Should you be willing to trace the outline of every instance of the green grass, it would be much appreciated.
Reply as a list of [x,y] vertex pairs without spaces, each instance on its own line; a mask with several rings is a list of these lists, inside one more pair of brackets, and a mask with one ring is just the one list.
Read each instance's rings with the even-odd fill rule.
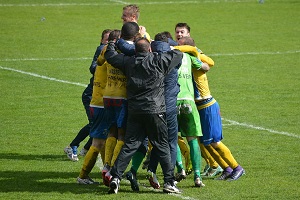
[[[190,187],[194,184],[191,176],[177,185],[184,191],[181,195],[174,196],[151,190],[145,178],[146,172],[141,169],[138,176],[142,190],[137,194],[132,192],[129,183],[122,181],[120,192],[116,195],[107,195],[107,188],[103,186],[80,186],[75,181],[83,162],[81,156],[79,162],[73,163],[67,159],[62,150],[72,140],[79,130],[87,121],[81,101],[81,94],[84,87],[32,76],[34,74],[76,83],[87,84],[90,77],[88,69],[103,28],[120,29],[122,25],[120,17],[124,5],[117,1],[75,0],[55,0],[49,1],[25,0],[0,0],[0,41],[1,45],[0,54],[0,144],[0,199],[135,199],[295,199],[299,199],[300,141],[300,98],[299,41],[300,1],[294,0],[266,0],[264,4],[259,4],[257,0],[225,1],[182,1],[172,0],[173,4],[160,3],[169,1],[134,1],[140,6],[141,12],[139,23],[145,26],[152,37],[157,33],[166,30],[173,33],[175,24],[179,22],[187,22],[191,27],[191,34],[199,48],[214,59],[215,65],[208,74],[212,93],[221,106],[224,128],[224,142],[230,149],[237,160],[246,169],[246,175],[236,182],[220,182],[208,179],[203,181],[207,186],[202,189]],[[95,166],[90,177],[100,180],[99,168]],[[159,170],[158,176],[162,181],[162,174]],[[34,73],[25,74],[20,72]]]

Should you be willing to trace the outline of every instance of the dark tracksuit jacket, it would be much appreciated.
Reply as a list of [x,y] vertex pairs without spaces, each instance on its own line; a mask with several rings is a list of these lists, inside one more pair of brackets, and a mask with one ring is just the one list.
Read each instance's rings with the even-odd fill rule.
[[146,137],[148,136],[149,140],[157,151],[164,175],[164,182],[172,182],[174,179],[174,168],[171,163],[170,154],[170,148],[168,142],[168,138],[167,127],[165,119],[166,106],[164,92],[164,79],[170,70],[174,68],[180,64],[182,59],[182,54],[180,51],[174,50],[159,54],[157,53],[138,53],[134,56],[130,57],[123,54],[118,54],[113,43],[109,43],[104,56],[108,63],[122,71],[127,78],[127,90],[128,112],[127,130],[125,136],[125,143],[111,172],[112,176],[117,177],[120,179],[130,161],[132,156]]

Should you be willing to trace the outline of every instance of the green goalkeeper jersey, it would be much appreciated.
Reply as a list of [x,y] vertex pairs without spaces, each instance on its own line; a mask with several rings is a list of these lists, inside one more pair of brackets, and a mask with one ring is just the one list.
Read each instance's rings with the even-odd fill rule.
[[201,68],[202,64],[202,62],[198,59],[197,58],[186,53],[183,53],[183,56],[182,63],[178,71],[178,82],[180,85],[180,91],[177,97],[177,100],[194,100],[194,91],[192,75],[192,68],[198,70]]

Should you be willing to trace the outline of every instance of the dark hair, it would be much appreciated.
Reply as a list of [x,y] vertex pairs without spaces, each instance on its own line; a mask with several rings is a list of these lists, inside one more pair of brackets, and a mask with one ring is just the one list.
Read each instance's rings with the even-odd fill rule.
[[135,42],[135,51],[140,53],[144,53],[149,52],[150,46],[150,42],[148,41],[149,40],[143,37],[140,38],[138,38]]
[[165,34],[167,38],[169,38],[173,40],[173,38],[170,32],[166,31],[163,31],[165,32],[161,32]]
[[168,42],[168,38],[164,32],[163,32],[156,34],[154,38],[155,41],[159,41]]
[[182,44],[186,45],[195,46],[195,42],[194,42],[193,38],[186,36],[187,37],[183,37],[178,40],[181,42],[182,42]]
[[134,38],[139,32],[139,27],[137,23],[135,22],[125,22],[127,23],[123,24],[121,31],[121,37],[125,40],[129,40]]
[[113,30],[109,29],[105,29],[105,31],[104,29],[101,36],[101,40],[103,40],[105,34],[109,33]]
[[119,39],[121,34],[121,31],[116,29],[114,30],[112,30],[109,35],[108,40],[108,41],[112,41],[116,39]]
[[186,23],[177,23],[175,27],[175,32],[177,27],[183,28],[185,28],[189,31],[187,32],[190,32],[190,26]]

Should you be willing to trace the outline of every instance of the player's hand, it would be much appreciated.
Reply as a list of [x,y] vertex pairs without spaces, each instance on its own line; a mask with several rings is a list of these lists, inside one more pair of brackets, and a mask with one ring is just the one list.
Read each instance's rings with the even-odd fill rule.
[[143,26],[139,26],[140,31],[139,29],[139,31],[141,35],[144,35],[146,32],[146,28]]
[[208,64],[207,63],[203,63],[201,69],[202,71],[206,72],[210,70],[210,68]]

